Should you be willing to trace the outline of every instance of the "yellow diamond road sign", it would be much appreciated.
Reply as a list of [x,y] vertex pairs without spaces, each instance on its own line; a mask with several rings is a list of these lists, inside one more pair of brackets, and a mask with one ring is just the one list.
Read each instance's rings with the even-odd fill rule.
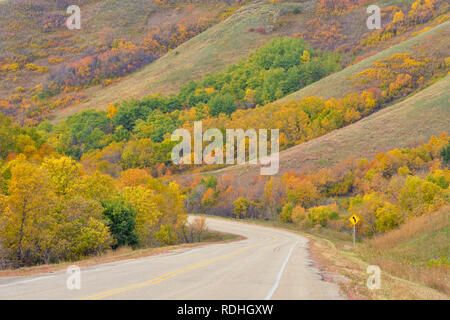
[[349,219],[352,224],[355,225],[360,221],[359,217],[356,215],[352,215]]

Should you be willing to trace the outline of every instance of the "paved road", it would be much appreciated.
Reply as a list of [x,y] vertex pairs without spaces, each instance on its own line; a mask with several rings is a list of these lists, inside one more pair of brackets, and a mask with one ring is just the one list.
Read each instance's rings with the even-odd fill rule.
[[210,229],[243,235],[247,239],[230,243],[214,244],[191,248],[178,249],[165,254],[86,267],[81,268],[81,289],[68,290],[66,283],[69,276],[64,271],[26,277],[0,278],[0,299],[244,299],[342,299],[337,285],[322,281],[317,269],[312,266],[307,247],[307,239],[286,231],[219,219],[207,219],[207,224]]

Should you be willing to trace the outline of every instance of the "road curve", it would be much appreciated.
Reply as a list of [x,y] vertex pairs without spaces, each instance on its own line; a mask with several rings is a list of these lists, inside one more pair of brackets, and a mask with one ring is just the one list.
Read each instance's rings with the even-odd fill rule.
[[242,235],[246,240],[179,249],[163,254],[131,260],[126,260],[81,268],[81,288],[69,290],[66,283],[69,276],[63,271],[32,276],[0,278],[0,299],[188,299],[235,299],[239,300],[258,299],[343,299],[336,284],[323,281],[317,269],[312,266],[307,247],[308,239],[286,231],[227,220],[207,218],[207,224],[209,229]]

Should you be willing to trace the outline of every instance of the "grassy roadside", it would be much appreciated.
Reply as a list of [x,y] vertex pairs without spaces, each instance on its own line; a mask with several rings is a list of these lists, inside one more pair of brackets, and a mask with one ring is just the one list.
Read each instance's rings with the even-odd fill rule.
[[85,267],[100,264],[108,263],[130,259],[134,259],[167,253],[174,250],[180,249],[191,248],[217,243],[224,243],[242,240],[244,237],[232,234],[208,230],[202,234],[200,242],[190,243],[186,243],[170,246],[151,248],[133,249],[130,247],[122,247],[115,250],[110,250],[101,255],[87,258],[79,261],[67,261],[56,264],[42,265],[22,268],[11,270],[0,270],[0,277],[29,276],[44,273],[49,273],[63,270],[72,265],[76,265],[80,267]]
[[[416,219],[397,230],[371,240],[358,240],[356,251],[352,246],[352,239],[350,234],[335,232],[329,229],[313,230],[307,232],[299,230],[294,224],[263,220],[245,219],[239,219],[240,222],[284,229],[301,235],[309,239],[311,256],[318,268],[324,272],[323,276],[326,281],[336,282],[349,299],[369,299],[373,300],[386,299],[450,299],[448,294],[449,272],[448,262],[433,266],[424,262],[428,261],[430,252],[448,252],[449,215],[450,210],[447,206],[441,211]],[[366,272],[368,265],[378,265],[381,269],[381,290],[369,290],[365,284],[369,276]],[[410,260],[414,257],[416,261],[406,261],[404,255],[408,255]],[[434,242],[434,248],[430,251],[430,241]],[[228,220],[233,218],[213,217]],[[379,249],[385,246],[384,250]]]

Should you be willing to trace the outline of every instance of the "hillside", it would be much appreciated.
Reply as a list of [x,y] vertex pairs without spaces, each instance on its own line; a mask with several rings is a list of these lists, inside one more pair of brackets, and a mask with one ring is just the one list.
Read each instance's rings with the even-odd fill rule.
[[[346,64],[356,56],[360,60],[411,36],[414,31],[436,24],[434,18],[446,12],[446,7],[441,4],[433,15],[397,36],[382,41],[375,46],[362,47],[360,41],[373,33],[366,28],[365,0],[345,1],[340,12],[336,14],[333,9],[321,7],[326,1],[319,0],[270,2],[262,0],[229,2],[220,0],[210,1],[152,1],[84,0],[79,2],[83,17],[83,28],[77,31],[69,31],[64,27],[66,1],[33,1],[24,0],[17,2],[6,1],[2,3],[0,27],[0,72],[2,76],[0,94],[0,107],[3,113],[17,118],[21,122],[35,124],[44,119],[53,117],[55,122],[79,111],[89,108],[105,110],[109,103],[116,103],[131,97],[141,98],[150,94],[175,92],[192,79],[198,80],[246,57],[255,49],[271,39],[282,36],[302,37],[315,48],[346,52]],[[382,8],[383,23],[388,25],[397,9],[407,12],[413,0],[381,0],[376,3]]]
[[[85,90],[83,101],[55,111],[53,115],[53,122],[56,122],[82,110],[90,108],[105,111],[109,103],[117,103],[127,98],[141,98],[150,94],[160,93],[165,94],[174,93],[191,80],[199,80],[210,74],[218,72],[246,57],[257,48],[274,38],[286,36],[304,37],[314,48],[327,49],[338,49],[344,52],[348,52],[359,43],[361,38],[370,33],[365,22],[367,15],[364,7],[352,8],[340,15],[318,16],[316,12],[317,1],[313,0],[299,2],[291,1],[271,3],[263,0],[251,2],[238,10],[231,17],[187,41],[172,51],[124,79],[105,88],[95,87]],[[408,8],[412,2],[403,0],[387,1],[382,0],[377,3],[384,9],[383,19],[390,22],[394,12],[393,8]],[[374,48],[367,48],[358,54],[365,56],[371,55],[401,41],[399,36],[380,44]],[[408,32],[400,36],[404,38],[410,37],[412,32]],[[321,41],[322,37],[327,37],[326,41]]]
[[326,99],[343,97],[354,90],[354,84],[350,76],[354,75],[366,69],[377,60],[383,59],[387,58],[396,53],[403,53],[422,52],[427,50],[435,56],[440,56],[447,57],[450,49],[448,38],[450,34],[450,21],[447,21],[430,30],[429,30],[365,59],[350,66],[339,72],[329,76],[279,100],[278,102],[285,102],[291,100],[300,101],[302,98],[310,96],[320,96]]
[[[242,58],[246,57],[257,48],[272,38],[285,34],[285,30],[274,30],[274,17],[292,11],[292,5],[301,8],[302,12],[313,13],[313,1],[299,4],[279,3],[274,4],[263,1],[257,1],[242,8],[225,21],[205,31],[129,77],[106,88],[93,88],[86,91],[87,100],[83,103],[56,111],[54,118],[55,122],[81,110],[91,108],[105,110],[110,102],[121,102],[125,97],[141,98],[146,95],[160,92],[164,94],[173,93],[180,89],[185,84],[191,80],[197,80],[207,75],[224,69],[229,65],[237,62]],[[264,27],[265,33],[249,32],[250,28]],[[300,17],[300,22],[305,18]]]
[[413,219],[402,226],[398,229],[377,237],[371,240],[359,249],[359,252],[365,260],[377,265],[387,272],[398,277],[411,281],[415,281],[440,291],[448,296],[450,293],[449,264],[448,255],[450,251],[448,240],[450,236],[450,207],[446,206],[439,211]]
[[[290,171],[303,172],[323,167],[328,167],[350,157],[358,158],[363,157],[372,157],[378,153],[392,149],[415,145],[427,140],[432,135],[437,135],[443,132],[449,132],[450,123],[449,92],[450,80],[448,74],[445,78],[423,90],[389,107],[346,127],[334,131],[323,136],[280,152],[280,174]],[[338,98],[355,91],[357,87],[350,77],[370,67],[375,61],[389,57],[394,54],[408,52],[412,53],[431,54],[438,57],[446,57],[450,49],[447,41],[450,30],[450,22],[446,22],[430,30],[335,73],[273,103],[274,106],[294,100],[299,101],[303,98],[314,95],[326,98]],[[229,174],[251,178],[255,175],[259,169],[248,166],[235,166],[215,171],[225,175]]]
[[[331,166],[351,157],[356,159],[362,157],[371,158],[378,153],[393,149],[416,145],[427,141],[431,135],[438,135],[443,132],[450,133],[450,76],[448,76],[420,92],[404,100],[346,127],[334,131],[321,137],[280,152],[280,168],[279,175],[291,171],[299,173]],[[216,175],[231,175],[237,177],[240,184],[245,184],[259,174],[259,167],[252,167],[247,165],[226,168],[216,171]]]
[[84,89],[96,86],[100,89],[139,69],[189,39],[231,15],[240,5],[239,1],[229,4],[225,1],[207,1],[201,0],[190,3],[185,1],[158,1],[86,0],[78,1],[81,17],[81,30],[68,30],[65,24],[67,18],[66,9],[71,4],[67,1],[36,1],[22,0],[0,2],[0,105],[4,113],[15,115],[19,112],[21,100],[29,106],[24,110],[36,119],[45,117],[51,109],[59,109],[81,101],[84,97]]

